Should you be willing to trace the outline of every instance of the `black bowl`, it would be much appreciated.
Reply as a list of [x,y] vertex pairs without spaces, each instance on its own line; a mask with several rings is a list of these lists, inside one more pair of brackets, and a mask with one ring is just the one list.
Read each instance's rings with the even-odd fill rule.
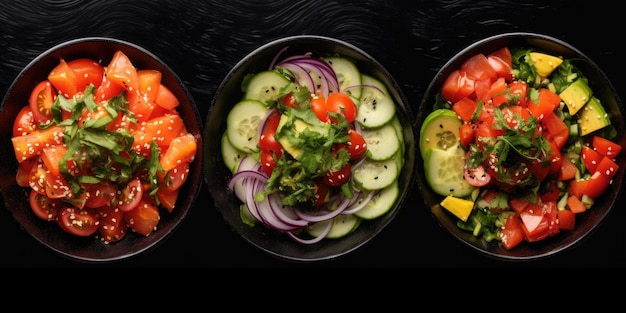
[[[528,261],[548,257],[579,244],[601,225],[612,209],[623,187],[622,182],[626,165],[626,155],[621,153],[615,162],[621,167],[613,179],[613,183],[601,197],[595,200],[593,207],[585,212],[576,216],[576,225],[574,230],[561,233],[554,237],[534,243],[524,242],[510,250],[506,250],[497,241],[487,242],[474,236],[470,232],[462,230],[456,225],[458,219],[438,204],[444,198],[432,191],[425,178],[422,155],[418,153],[417,163],[418,168],[417,182],[427,207],[441,227],[470,248],[489,257],[510,261]],[[487,54],[503,47],[526,49],[532,49],[572,60],[572,64],[581,70],[588,79],[595,96],[599,98],[611,118],[612,125],[617,129],[618,135],[615,141],[625,147],[626,143],[626,129],[624,125],[623,105],[611,83],[595,62],[573,46],[556,38],[541,34],[519,32],[502,34],[480,40],[470,45],[458,53],[440,69],[430,84],[420,104],[415,128],[419,130],[427,115],[432,112],[436,94],[440,91],[443,83],[449,74],[460,67],[463,62],[477,53]]]
[[[142,47],[116,39],[95,37],[77,39],[59,44],[42,53],[27,65],[13,82],[3,100],[0,115],[0,135],[3,139],[0,144],[0,185],[5,206],[13,216],[21,228],[42,244],[62,255],[74,260],[86,262],[100,262],[121,260],[141,253],[151,248],[169,236],[180,224],[187,215],[202,185],[202,122],[193,98],[181,80],[166,64],[153,54]],[[93,237],[76,237],[65,232],[55,223],[41,220],[33,214],[28,202],[28,189],[18,186],[15,178],[18,165],[14,155],[11,141],[13,121],[22,107],[28,103],[29,94],[36,83],[46,79],[47,75],[59,62],[60,58],[68,60],[84,57],[99,61],[103,64],[108,64],[116,50],[124,52],[138,69],[154,69],[162,72],[162,81],[176,96],[181,101],[177,108],[189,132],[195,136],[198,142],[198,148],[195,161],[191,164],[188,178],[179,195],[176,206],[172,213],[164,212],[156,230],[146,237],[130,231],[121,241],[106,244]]]
[[[394,218],[404,203],[405,195],[410,191],[414,174],[414,132],[412,128],[412,119],[407,101],[395,80],[384,67],[362,50],[348,43],[335,39],[318,36],[303,35],[279,39],[266,44],[253,51],[236,64],[220,85],[214,97],[206,120],[205,133],[205,158],[204,165],[206,181],[217,209],[231,228],[252,245],[280,259],[301,262],[306,262],[332,259],[346,254],[360,247],[368,242],[384,229]],[[404,135],[406,144],[405,163],[400,179],[400,197],[391,210],[377,219],[363,222],[355,231],[339,239],[325,239],[315,244],[307,245],[298,243],[291,239],[287,235],[260,225],[250,227],[242,222],[239,213],[240,202],[227,187],[231,173],[224,164],[221,153],[221,136],[226,128],[226,117],[233,105],[242,99],[241,83],[246,74],[259,72],[267,69],[279,52],[287,47],[286,51],[281,54],[281,58],[311,52],[318,56],[323,56],[336,54],[353,59],[360,71],[379,79],[386,85],[396,104],[398,116],[404,128]]]

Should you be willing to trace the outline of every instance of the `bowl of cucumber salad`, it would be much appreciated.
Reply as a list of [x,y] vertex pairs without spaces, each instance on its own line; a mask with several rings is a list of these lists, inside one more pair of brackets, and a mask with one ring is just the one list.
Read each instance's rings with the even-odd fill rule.
[[405,97],[390,73],[367,53],[355,46],[337,39],[320,36],[304,35],[277,39],[254,50],[237,63],[220,85],[213,99],[206,120],[204,151],[206,182],[217,209],[231,228],[252,245],[275,257],[296,262],[308,262],[332,259],[346,254],[366,244],[392,221],[401,208],[414,180],[415,139],[412,116]]
[[601,225],[617,202],[622,189],[626,156],[621,150],[626,144],[623,104],[601,68],[578,49],[560,39],[537,33],[507,33],[486,38],[472,44],[458,53],[442,67],[428,87],[420,106],[416,121],[419,145],[417,182],[427,207],[441,227],[470,248],[492,258],[510,261],[527,261],[549,257],[579,244]]

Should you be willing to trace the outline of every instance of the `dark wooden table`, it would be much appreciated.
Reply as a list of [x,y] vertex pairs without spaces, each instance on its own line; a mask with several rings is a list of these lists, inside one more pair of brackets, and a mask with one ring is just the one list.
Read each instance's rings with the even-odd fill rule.
[[[260,1],[228,0],[206,1],[29,1],[0,1],[0,92],[4,93],[23,67],[41,52],[66,40],[89,36],[106,36],[130,41],[148,49],[171,66],[190,89],[204,119],[215,90],[228,71],[241,58],[262,44],[289,35],[310,34],[334,37],[356,45],[384,64],[400,84],[414,112],[435,72],[454,54],[467,45],[485,37],[503,32],[520,31],[539,32],[559,38],[575,46],[596,61],[611,80],[619,93],[626,94],[622,53],[618,49],[618,22],[607,17],[614,8],[596,3],[582,7],[567,1],[486,1],[378,1],[366,0],[344,1],[302,1],[296,0]],[[623,267],[626,263],[626,237],[623,230],[626,211],[618,206],[592,236],[577,246],[556,256],[534,262],[514,263],[490,259],[463,245],[439,227],[426,208],[418,192],[412,193],[406,205],[391,224],[371,242],[349,255],[330,261],[312,264],[297,264],[277,259],[248,244],[228,227],[214,208],[205,189],[186,220],[164,243],[144,254],[116,263],[95,265],[79,263],[62,257],[40,244],[21,229],[3,206],[0,210],[0,267],[46,268],[51,267],[286,268],[475,268],[479,267],[524,268],[536,267],[581,268]]]

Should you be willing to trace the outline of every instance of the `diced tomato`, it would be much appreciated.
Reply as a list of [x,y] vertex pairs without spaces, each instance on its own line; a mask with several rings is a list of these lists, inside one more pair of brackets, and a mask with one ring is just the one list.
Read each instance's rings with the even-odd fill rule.
[[116,96],[120,95],[121,92],[125,90],[124,86],[122,85],[111,82],[106,75],[104,75],[102,81],[99,86],[96,90],[95,95],[95,101],[98,102],[106,101]]
[[622,146],[608,139],[595,135],[597,136],[593,136],[592,141],[593,149],[599,153],[603,155],[613,159],[617,157],[617,155],[621,152]]
[[498,57],[507,64],[511,65],[512,63],[512,55],[508,47],[503,47],[493,52],[489,53],[487,57],[493,56]]
[[580,179],[578,180],[572,180],[569,182],[567,190],[569,194],[578,197],[576,198],[581,198],[583,194],[583,191],[588,182],[588,180],[584,179]]
[[129,110],[133,113],[139,123],[147,121],[151,116],[153,110],[155,106],[145,95],[140,93],[140,92],[136,90],[134,91],[127,91],[126,95],[127,97]]
[[68,64],[65,60],[61,59],[60,60],[59,64],[49,73],[48,78],[50,82],[64,97],[68,98],[72,98],[78,91],[83,91],[78,87],[76,75],[74,71]]
[[530,202],[526,207],[526,209],[519,213],[523,223],[527,231],[531,232],[535,230],[541,223],[544,216],[544,212],[540,204]]
[[177,166],[173,169],[166,173],[158,172],[157,175],[159,179],[159,190],[170,191],[177,190],[183,185],[187,178],[189,174],[189,163],[183,162]]
[[558,210],[557,213],[557,218],[559,229],[564,230],[573,230],[575,226],[575,219],[576,221],[575,213],[569,210]]
[[460,100],[465,97],[471,96],[474,92],[474,80],[468,77],[466,72],[459,70],[455,70],[447,77],[442,86],[441,94],[443,99],[452,103],[454,103]]
[[583,194],[587,195],[592,198],[596,198],[600,196],[606,189],[610,183],[612,178],[620,167],[611,159],[605,156],[604,156],[598,165],[595,172],[588,181],[586,185],[583,190]]
[[483,102],[486,102],[492,98],[490,92],[490,87],[493,81],[492,80],[488,78],[489,79],[475,80],[474,85],[476,100]]
[[76,79],[77,91],[83,91],[85,87],[91,84],[97,89],[102,82],[104,74],[104,68],[100,64],[93,60],[88,58],[79,58],[67,62],[68,66],[74,71]]
[[513,78],[512,73],[512,56],[510,50],[506,47],[504,47],[487,55],[488,62],[489,62],[496,72],[498,76],[504,78],[508,82],[512,81]]
[[493,82],[490,87],[489,95],[489,99],[501,94],[505,94],[507,87],[506,81],[504,78],[500,77]]
[[132,92],[136,92],[138,88],[138,77],[136,69],[130,60],[121,50],[116,51],[108,65],[105,70],[105,74],[108,80],[114,84],[124,87],[128,91]]
[[586,211],[586,206],[582,203],[581,199],[573,195],[570,195],[567,199],[567,205],[571,212],[576,213],[581,213]]
[[548,219],[544,213],[542,208],[534,204],[530,204],[525,211],[520,214],[520,217],[522,221],[522,229],[523,229],[526,241],[533,242],[542,240],[549,237],[550,224]]
[[528,102],[528,86],[525,82],[521,81],[514,81],[508,85],[508,96],[513,103],[521,106],[526,107]]
[[146,102],[150,103],[154,103],[158,95],[161,82],[162,75],[160,71],[149,69],[143,69],[137,70],[138,88],[139,94],[145,96]]
[[164,147],[169,146],[172,140],[180,135],[181,132],[184,128],[184,122],[179,115],[168,114],[150,120],[146,122],[142,130],[144,131],[148,139],[154,139],[158,145]]
[[[567,125],[557,116],[555,112],[552,111],[544,113],[543,117],[542,124],[549,135],[548,139],[554,142],[557,146],[559,150],[564,147],[567,142],[569,138],[569,130]],[[530,104],[529,107],[533,107],[533,104]]]
[[65,155],[68,149],[65,145],[54,145],[48,146],[43,148],[41,156],[43,161],[50,172],[54,175],[60,175],[60,164],[62,159]]
[[159,87],[156,99],[155,98],[155,103],[159,106],[168,110],[172,110],[178,106],[179,105],[179,101],[177,97],[172,93],[170,89],[165,86],[166,85],[161,84]]
[[451,108],[461,119],[462,121],[467,123],[471,122],[473,114],[474,114],[478,106],[476,101],[467,97],[464,97],[458,101],[454,102]]
[[[497,96],[497,95],[504,94],[507,88],[505,79],[500,77],[495,80],[483,80],[475,82],[475,91],[476,97],[478,101],[486,102]],[[498,106],[503,102],[497,101],[493,106]]]
[[566,180],[570,180],[575,178],[578,170],[576,166],[569,158],[566,157],[561,159],[561,165],[558,177],[558,179],[562,181]]
[[178,137],[173,140],[167,149],[162,155],[160,160],[160,164],[164,171],[168,171],[173,169],[181,163],[186,162],[191,162],[194,160],[197,148],[197,144],[195,138],[192,134],[189,133]]
[[518,214],[519,214],[524,211],[528,207],[531,202],[528,200],[517,197],[511,197],[509,200],[509,206]]
[[478,53],[467,60],[461,65],[461,70],[467,72],[467,75],[472,79],[478,81],[487,79],[493,81],[497,78],[497,74],[495,70],[491,65],[485,55],[481,53]]
[[482,137],[496,137],[502,135],[504,135],[505,131],[504,129],[494,129],[493,124],[493,118],[489,119],[487,119],[479,121],[476,125],[476,133],[475,135],[477,138]]
[[174,210],[175,206],[179,193],[180,189],[168,190],[161,188],[160,187],[157,191],[157,196],[161,205],[171,213]]
[[44,184],[46,195],[50,198],[55,199],[68,198],[72,198],[71,186],[70,186],[65,178],[61,175],[54,175],[48,170],[44,178]]
[[525,108],[521,106],[517,105],[502,107],[501,111],[505,120],[509,126],[513,129],[517,129],[522,122],[527,122],[530,117],[530,112]]
[[30,175],[33,168],[40,160],[40,157],[36,156],[31,158],[30,158],[19,163],[16,175],[16,181],[19,186],[24,187],[29,187],[30,179]]
[[556,201],[549,201],[544,203],[544,213],[546,218],[548,222],[548,238],[557,235],[560,231],[558,224],[558,212]]
[[532,115],[536,117],[540,121],[544,119],[544,117],[555,110],[559,104],[561,100],[559,96],[555,93],[546,88],[540,88],[539,91],[537,103],[532,100],[528,102],[528,107]]
[[592,198],[596,198],[600,196],[606,189],[610,183],[610,179],[605,175],[598,171],[596,171],[588,180],[588,182],[583,190],[583,194],[588,196]]
[[459,136],[460,142],[463,147],[467,149],[472,142],[474,142],[475,137],[476,133],[476,128],[474,124],[472,123],[466,123],[462,124],[459,130]]
[[515,214],[508,217],[505,224],[500,232],[500,237],[502,245],[506,250],[510,250],[518,245],[523,242],[525,238],[524,233],[522,227],[522,223],[519,215]]
[[60,126],[51,126],[51,127],[36,130],[29,134],[22,136],[11,137],[11,140],[13,145],[16,158],[19,163],[34,156],[40,155],[44,147],[51,145],[57,145],[63,143],[63,134],[66,127]]
[[599,153],[599,152],[588,146],[583,146],[582,149],[581,156],[583,163],[588,171],[591,173],[594,173],[596,169],[598,164],[599,164],[603,157],[603,155]]
[[160,218],[158,208],[154,200],[147,196],[142,198],[136,208],[132,210],[125,213],[127,219],[132,230],[137,233],[142,235],[147,236],[155,230]]

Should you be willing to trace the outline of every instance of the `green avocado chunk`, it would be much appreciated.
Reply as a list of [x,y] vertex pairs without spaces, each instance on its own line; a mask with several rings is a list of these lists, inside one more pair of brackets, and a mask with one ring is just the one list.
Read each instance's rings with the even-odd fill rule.
[[581,135],[584,136],[611,124],[610,119],[599,99],[595,97],[591,97],[585,106],[579,113],[579,120],[581,132]]

